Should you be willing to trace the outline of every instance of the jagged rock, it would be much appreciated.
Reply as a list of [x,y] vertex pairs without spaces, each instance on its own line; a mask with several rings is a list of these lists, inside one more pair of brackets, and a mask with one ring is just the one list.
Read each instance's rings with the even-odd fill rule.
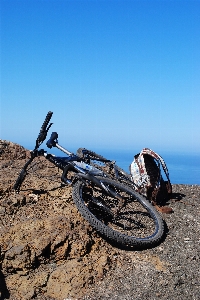
[[61,173],[41,156],[36,159],[39,164],[33,163],[19,194],[14,193],[12,187],[22,167],[30,155],[29,151],[18,145],[0,139],[0,278],[0,299],[23,300],[35,299],[40,300],[81,299],[87,300],[94,299],[170,299],[172,294],[174,299],[199,299],[199,293],[199,246],[199,204],[200,186],[173,185],[173,199],[170,204],[173,208],[174,214],[162,216],[166,220],[167,234],[161,246],[143,251],[135,251],[131,252],[116,248],[105,241],[96,232],[80,215],[72,200],[72,186],[65,187],[61,185],[60,177]]
[[4,275],[7,288],[15,299],[30,299],[36,295],[44,294],[53,299],[61,299],[83,295],[88,286],[101,279],[104,273],[112,267],[109,258],[109,254],[105,255],[106,251],[106,244],[80,215],[72,201],[72,190],[71,186],[63,188],[61,185],[60,176],[57,169],[52,167],[49,162],[42,158],[38,158],[40,164],[32,168],[18,195],[11,189],[14,183],[20,170],[29,156],[30,152],[18,145],[5,141],[0,141],[0,147],[1,167],[5,172],[1,173],[0,192],[0,216],[2,216],[0,230],[0,248],[1,268]]

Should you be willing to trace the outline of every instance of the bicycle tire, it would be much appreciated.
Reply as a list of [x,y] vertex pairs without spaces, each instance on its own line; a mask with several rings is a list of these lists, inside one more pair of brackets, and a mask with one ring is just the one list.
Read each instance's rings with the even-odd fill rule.
[[119,209],[117,209],[120,201],[115,197],[114,198],[91,182],[88,183],[78,179],[73,188],[73,199],[80,213],[90,224],[94,228],[106,238],[124,246],[129,246],[137,248],[146,248],[154,246],[160,242],[164,233],[164,223],[161,217],[149,201],[129,187],[122,184],[118,181],[103,177],[97,177],[102,183],[102,184],[121,194],[125,198],[124,205]]

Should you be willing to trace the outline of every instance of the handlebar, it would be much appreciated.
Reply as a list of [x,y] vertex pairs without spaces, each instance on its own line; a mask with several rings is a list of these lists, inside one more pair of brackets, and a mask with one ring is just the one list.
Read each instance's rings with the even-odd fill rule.
[[[51,123],[49,124],[49,122],[53,114],[53,112],[49,111],[47,114],[45,119],[41,127],[38,137],[37,137],[35,149],[39,148],[39,147],[44,141],[46,139],[47,133],[49,129],[53,123]],[[48,123],[49,125],[48,127]]]

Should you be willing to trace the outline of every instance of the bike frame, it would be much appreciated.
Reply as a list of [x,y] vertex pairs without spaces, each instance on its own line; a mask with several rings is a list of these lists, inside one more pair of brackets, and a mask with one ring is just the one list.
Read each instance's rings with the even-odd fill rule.
[[76,173],[75,178],[80,179],[84,181],[88,181],[92,182],[102,189],[107,193],[115,197],[122,199],[116,192],[107,186],[104,185],[96,176],[106,177],[107,175],[100,170],[96,168],[88,171],[76,165],[76,162],[81,162],[85,160],[79,157],[58,144],[57,140],[58,134],[54,131],[46,144],[50,148],[55,147],[63,152],[69,156],[65,157],[60,157],[53,155],[49,153],[43,149],[38,150],[37,146],[31,153],[31,157],[24,166],[18,178],[18,180],[14,186],[15,190],[19,191],[20,186],[24,179],[27,173],[26,172],[27,168],[36,157],[43,156],[49,161],[63,171],[61,178],[61,181],[68,185],[74,183],[67,178],[68,171],[72,170]]

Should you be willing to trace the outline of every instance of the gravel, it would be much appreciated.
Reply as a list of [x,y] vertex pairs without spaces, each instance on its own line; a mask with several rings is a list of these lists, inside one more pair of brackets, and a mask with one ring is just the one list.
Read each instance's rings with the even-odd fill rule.
[[166,236],[163,242],[157,247],[140,252],[136,251],[130,252],[124,251],[120,251],[120,265],[113,270],[97,285],[92,290],[84,299],[153,299],[191,299],[195,300],[200,299],[200,263],[199,259],[200,253],[200,211],[199,207],[200,191],[200,186],[196,185],[173,185],[173,195],[169,206],[173,208],[174,213],[169,215],[163,215],[166,225]]

